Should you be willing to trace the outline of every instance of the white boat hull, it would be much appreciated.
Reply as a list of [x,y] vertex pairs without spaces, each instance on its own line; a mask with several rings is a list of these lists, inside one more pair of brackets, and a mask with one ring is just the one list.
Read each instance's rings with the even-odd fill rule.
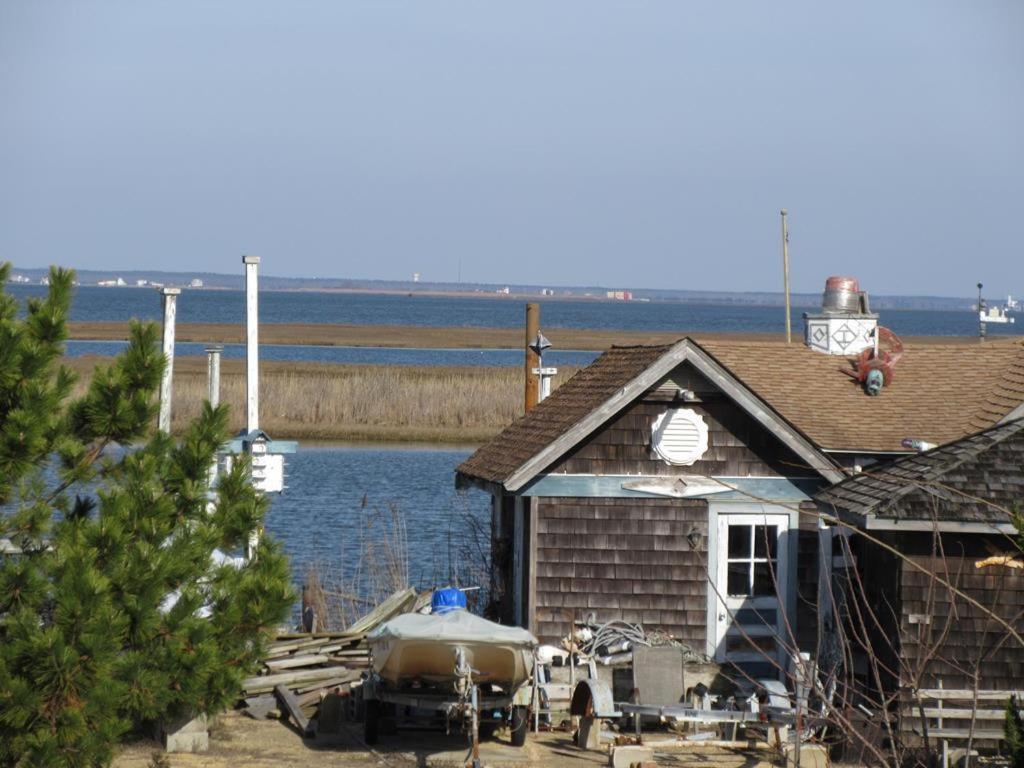
[[528,631],[518,628],[501,626],[460,610],[441,615],[407,614],[387,622],[368,637],[373,669],[381,679],[396,686],[415,681],[434,684],[456,682],[456,650],[463,648],[466,661],[473,670],[472,679],[474,683],[493,683],[507,690],[513,690],[531,678],[533,670],[533,652],[538,642]]

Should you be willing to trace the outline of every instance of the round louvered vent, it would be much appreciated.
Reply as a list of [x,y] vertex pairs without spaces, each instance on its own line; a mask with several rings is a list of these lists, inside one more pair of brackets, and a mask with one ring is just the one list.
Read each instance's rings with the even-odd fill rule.
[[656,419],[652,426],[652,445],[656,453],[665,461],[674,465],[691,465],[702,457],[708,448],[708,427],[701,415],[692,410],[680,408],[668,410]]

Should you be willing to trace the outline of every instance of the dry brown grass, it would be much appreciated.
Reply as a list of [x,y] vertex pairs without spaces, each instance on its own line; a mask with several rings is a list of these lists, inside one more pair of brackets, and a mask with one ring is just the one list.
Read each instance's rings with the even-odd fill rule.
[[[521,368],[365,365],[344,365],[267,361],[260,363],[260,426],[276,438],[462,442],[473,443],[488,440],[522,412],[522,372]],[[179,431],[196,416],[207,393],[205,358],[177,358],[173,386],[172,430]],[[231,428],[236,431],[244,427],[245,377],[243,360],[223,360],[220,399],[231,406]],[[81,389],[94,367],[105,358],[83,357],[64,361],[82,375]],[[574,371],[566,368],[561,370],[556,386]]]

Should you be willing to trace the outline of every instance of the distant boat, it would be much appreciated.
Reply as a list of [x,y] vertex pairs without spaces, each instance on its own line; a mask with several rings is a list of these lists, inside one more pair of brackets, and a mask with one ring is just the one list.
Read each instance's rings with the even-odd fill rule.
[[1020,306],[1019,301],[1014,300],[1012,296],[1008,296],[1006,304],[1002,306],[986,306],[983,301],[978,311],[979,315],[979,320],[984,323],[1007,324],[1014,324],[1015,318],[1010,315],[1011,311],[1018,310]]

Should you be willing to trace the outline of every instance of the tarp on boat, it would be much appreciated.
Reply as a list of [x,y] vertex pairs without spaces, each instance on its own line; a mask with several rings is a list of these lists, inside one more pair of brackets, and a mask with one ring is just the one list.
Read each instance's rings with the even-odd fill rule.
[[413,613],[401,615],[384,623],[367,636],[370,643],[382,640],[407,640],[438,641],[448,643],[490,643],[532,649],[538,645],[537,639],[528,631],[522,628],[501,625],[462,610],[455,610],[447,613],[426,615]]

